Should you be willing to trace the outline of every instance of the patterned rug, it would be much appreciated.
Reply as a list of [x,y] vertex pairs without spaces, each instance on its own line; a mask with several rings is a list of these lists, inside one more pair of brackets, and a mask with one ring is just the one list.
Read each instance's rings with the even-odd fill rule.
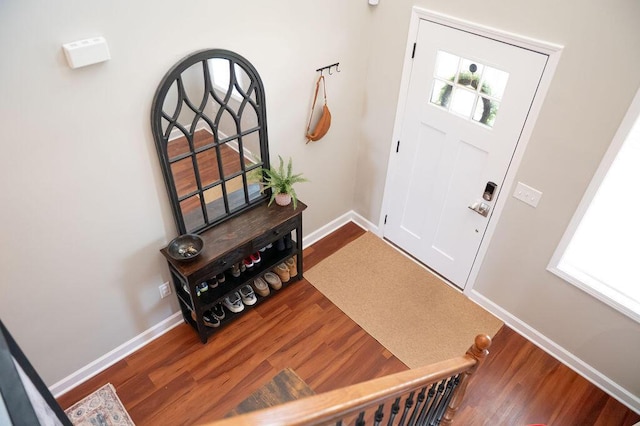
[[118,397],[113,386],[108,383],[69,408],[65,412],[70,421],[77,426],[135,426],[133,422]]

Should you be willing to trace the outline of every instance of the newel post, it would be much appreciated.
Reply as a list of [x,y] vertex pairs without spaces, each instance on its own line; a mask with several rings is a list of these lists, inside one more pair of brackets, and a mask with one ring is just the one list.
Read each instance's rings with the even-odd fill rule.
[[459,408],[465,395],[468,382],[471,377],[484,361],[489,352],[488,349],[491,344],[491,338],[487,335],[477,335],[473,344],[466,353],[466,355],[476,359],[476,364],[467,371],[463,373],[459,384],[456,388],[440,424],[443,425],[448,426],[452,424],[453,419]]

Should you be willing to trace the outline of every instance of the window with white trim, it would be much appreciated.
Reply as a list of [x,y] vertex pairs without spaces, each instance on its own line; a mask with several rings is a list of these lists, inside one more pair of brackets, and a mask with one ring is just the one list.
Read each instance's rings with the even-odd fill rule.
[[640,272],[637,267],[640,262],[640,192],[637,187],[640,183],[640,89],[601,163],[549,265],[549,270],[640,323]]

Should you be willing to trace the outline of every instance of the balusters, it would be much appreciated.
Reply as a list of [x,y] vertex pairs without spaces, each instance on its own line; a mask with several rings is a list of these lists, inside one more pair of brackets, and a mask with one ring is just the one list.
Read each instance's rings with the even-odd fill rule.
[[421,425],[424,424],[425,419],[428,411],[429,410],[431,409],[431,405],[436,391],[437,383],[435,383],[430,386],[427,396],[427,399],[425,403],[422,408],[422,409],[418,418],[417,424]]
[[[385,403],[379,404],[373,415],[373,426],[392,426],[396,424],[400,426],[439,426],[452,399],[456,388],[462,379],[463,375],[459,374],[424,387],[417,391],[413,391],[406,395],[397,397],[390,406],[387,421],[383,422],[385,414]],[[367,421],[371,421],[371,411],[366,415],[366,410],[360,412],[355,419],[354,426],[365,426]],[[336,421],[335,426],[341,426],[345,425],[345,419]],[[401,410],[401,405],[403,406],[399,421],[395,422]],[[349,420],[347,424],[353,421]],[[405,398],[404,403],[401,401]]]
[[409,395],[405,402],[405,405],[403,413],[399,422],[399,426],[404,426],[408,413],[411,408],[413,404],[413,398],[415,393],[413,390]]
[[410,418],[408,424],[408,426],[413,426],[417,424],[416,422],[418,413],[421,407],[422,402],[425,400],[426,387],[423,387],[418,395],[417,399],[416,404],[413,410]]
[[383,419],[384,415],[384,404],[380,404],[374,416],[374,426],[379,426]]
[[401,398],[399,396],[394,402],[391,407],[391,409],[387,426],[392,426],[395,418],[400,408],[400,402]]
[[445,393],[440,402],[438,406],[433,425],[439,425],[441,420],[450,401],[454,391],[460,380],[460,376],[458,375],[450,378],[447,384]]

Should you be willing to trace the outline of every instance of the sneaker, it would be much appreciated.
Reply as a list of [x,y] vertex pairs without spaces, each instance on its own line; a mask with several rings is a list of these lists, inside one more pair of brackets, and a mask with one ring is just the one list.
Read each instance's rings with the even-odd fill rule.
[[221,320],[225,318],[225,314],[224,307],[219,303],[213,307],[211,311],[215,317],[219,320]]
[[272,272],[268,272],[264,274],[264,279],[274,290],[278,290],[283,287],[282,286],[282,280],[279,278],[280,277]]
[[231,269],[231,272],[232,276],[236,278],[240,276],[241,274],[240,268],[240,264],[234,264]]
[[254,265],[256,265],[261,262],[261,257],[259,253],[260,252],[256,252],[251,255],[250,258]]
[[241,287],[239,291],[243,302],[247,305],[254,305],[257,301],[257,299],[254,292],[252,287],[250,285],[246,285],[242,287]]
[[243,261],[239,263],[239,268],[241,273],[246,271],[246,266],[244,262],[245,261]]
[[225,307],[230,311],[234,313],[241,312],[244,308],[241,298],[237,291],[224,298],[223,302]]
[[252,267],[253,269],[254,263],[251,258],[252,257],[246,257],[243,261],[243,263],[246,269],[251,269]]
[[283,283],[288,282],[290,279],[290,274],[289,269],[285,263],[281,263],[274,268],[273,272],[277,274],[280,279]]
[[263,278],[259,277],[254,280],[253,285],[255,292],[264,297],[269,295],[270,293],[269,287],[267,283]]
[[209,311],[205,311],[203,314],[203,321],[205,325],[206,326],[211,327],[215,327],[213,328],[220,326],[220,320]]
[[298,275],[297,268],[297,263],[295,258],[293,257],[292,257],[285,260],[285,263],[289,270],[290,276],[294,277]]
[[216,279],[219,284],[221,284],[225,282],[226,278],[224,272],[217,275],[216,274]]
[[[210,327],[215,328],[221,325],[219,319],[212,315],[210,311],[205,311],[203,314],[203,321],[204,325]],[[193,320],[197,322],[196,315],[195,311],[191,311],[191,316]]]
[[285,235],[284,238],[285,248],[287,249],[291,249],[293,246],[293,242],[292,237],[290,232],[289,234]]
[[282,238],[276,241],[276,247],[277,251],[284,251],[286,247],[285,248],[285,243],[284,238]]
[[199,296],[205,292],[208,291],[208,287],[209,288],[207,283],[206,281],[196,285],[196,292],[197,296]]
[[211,288],[216,288],[218,285],[218,280],[216,278],[212,278],[212,279],[207,280],[208,287]]

